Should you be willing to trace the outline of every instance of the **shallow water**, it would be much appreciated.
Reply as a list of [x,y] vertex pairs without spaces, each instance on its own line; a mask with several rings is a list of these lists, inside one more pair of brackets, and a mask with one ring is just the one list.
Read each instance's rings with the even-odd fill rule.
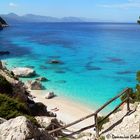
[[[7,60],[8,64],[8,68],[12,68],[18,66],[24,66],[33,67],[39,75],[47,77],[50,81],[48,82],[43,82],[43,84],[47,90],[54,91],[59,96],[63,96],[74,99],[86,104],[97,108],[101,105],[106,101],[127,87],[134,87],[136,82],[135,78],[135,74],[140,68],[139,58],[140,54],[140,26],[136,24],[122,24],[88,23],[33,23],[25,24],[16,24],[0,32],[0,50],[8,50],[12,53],[8,56],[1,56],[1,59]],[[53,59],[61,60],[62,64],[49,64],[49,61]],[[26,81],[30,79],[22,79]]]

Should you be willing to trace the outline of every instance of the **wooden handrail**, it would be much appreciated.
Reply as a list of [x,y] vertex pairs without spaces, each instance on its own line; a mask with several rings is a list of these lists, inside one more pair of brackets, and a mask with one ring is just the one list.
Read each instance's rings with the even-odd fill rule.
[[[129,101],[130,95],[129,97],[130,91],[130,90],[131,89],[127,88],[124,90],[119,94],[113,98],[108,101],[96,111],[95,112],[80,119],[78,119],[78,120],[66,125],[55,129],[48,132],[50,134],[52,134],[63,129],[67,128],[87,119],[93,116],[95,116],[95,124],[85,127],[77,131],[72,133],[73,134],[68,134],[70,135],[74,135],[75,133],[79,133],[90,128],[94,127],[94,126],[96,127],[96,131],[97,137],[99,136],[99,132],[98,127],[99,123],[101,123],[103,121],[107,118],[115,111],[125,102],[127,102],[127,107],[128,111],[130,110],[129,105]],[[98,115],[96,115],[108,105],[118,98],[124,94],[127,94],[127,98],[122,102],[112,111],[105,117],[99,122],[98,121],[97,119]]]
[[95,113],[93,113],[89,115],[80,119],[69,124],[61,127],[48,132],[50,134],[55,133],[53,132],[59,131],[63,129],[67,128],[80,122],[91,117],[95,115]]
[[[95,127],[95,124],[88,126],[81,129],[77,131],[73,132],[70,134],[64,136],[64,137],[73,136],[71,135],[77,134],[85,130]],[[126,99],[122,102],[112,111],[101,120],[97,123],[99,124],[109,117],[109,116],[117,110],[121,105],[127,101],[127,99]]]
[[95,113],[95,114],[100,112],[102,110],[108,105],[115,100],[121,96],[129,90],[129,88],[127,88],[124,90],[119,94],[113,98],[111,99],[98,109]]

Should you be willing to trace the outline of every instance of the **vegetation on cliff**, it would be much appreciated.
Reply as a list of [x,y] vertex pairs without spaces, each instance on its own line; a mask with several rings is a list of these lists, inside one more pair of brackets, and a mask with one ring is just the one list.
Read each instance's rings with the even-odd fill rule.
[[[40,103],[36,103],[28,97],[29,95],[29,94],[25,87],[24,88],[24,83],[21,82],[16,79],[18,83],[15,85],[10,83],[14,81],[15,81],[14,76],[11,76],[11,72],[6,69],[7,70],[1,70],[0,75],[0,117],[7,119],[16,118],[14,117],[21,116],[25,116],[29,119],[35,124],[37,124],[37,122],[34,116],[45,116],[49,115],[48,110],[47,112],[46,107],[44,104]],[[10,82],[10,81],[6,78],[8,77],[13,80],[12,81]],[[5,72],[5,77],[4,75]]]
[[[132,88],[130,94],[131,99],[130,102],[132,103],[136,102],[140,102],[140,71],[138,71],[136,75],[136,79],[138,83],[137,82],[136,86],[134,90]],[[127,94],[126,96],[126,94],[122,96],[121,98],[122,102],[125,98],[126,99]]]
[[3,94],[7,94],[11,96],[13,95],[13,91],[12,86],[5,78],[0,75],[0,93]]
[[0,110],[1,114],[0,112],[0,117],[7,119],[13,118],[21,115],[29,115],[29,111],[26,106],[25,104],[20,102],[16,99],[11,98],[6,95],[2,94],[0,94]]

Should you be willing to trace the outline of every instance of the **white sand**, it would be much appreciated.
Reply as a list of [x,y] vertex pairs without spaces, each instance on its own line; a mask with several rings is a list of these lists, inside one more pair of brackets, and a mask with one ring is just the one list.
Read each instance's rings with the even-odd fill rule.
[[[82,104],[78,103],[75,102],[67,99],[65,99],[61,97],[56,97],[52,99],[45,99],[45,93],[47,93],[47,91],[31,91],[31,94],[35,96],[34,101],[38,102],[42,102],[43,103],[47,106],[47,110],[50,111],[51,111],[57,114],[57,118],[67,124],[77,120],[90,114],[94,112],[94,110],[91,110],[87,107]],[[87,127],[85,126],[92,125],[94,122],[94,117],[92,117],[88,119],[73,126],[68,129],[73,130],[77,130],[82,128],[83,127]],[[52,111],[53,108],[58,108],[58,111]],[[93,131],[93,129],[92,129],[88,131]]]

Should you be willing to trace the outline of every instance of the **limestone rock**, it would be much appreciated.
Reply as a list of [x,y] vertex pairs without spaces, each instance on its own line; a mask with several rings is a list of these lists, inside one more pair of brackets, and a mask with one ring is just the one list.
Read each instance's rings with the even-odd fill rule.
[[55,97],[55,96],[54,92],[49,92],[45,95],[45,99],[50,99],[54,97]]
[[0,117],[0,124],[1,124],[7,121],[6,119]]
[[30,77],[35,76],[36,73],[35,72],[33,69],[25,67],[19,67],[15,68],[11,71],[15,74],[14,75],[21,77]]
[[17,117],[13,119],[11,119],[1,124],[0,125],[0,140],[23,140],[27,139],[40,140],[54,140],[51,136],[50,137],[48,133],[47,135],[47,132],[39,130],[36,126],[31,123],[27,118],[23,116],[18,116],[20,117]]
[[36,80],[32,80],[34,81],[28,81],[26,85],[30,90],[42,90],[43,88],[43,87],[40,81]]
[[[110,134],[112,134],[116,136],[127,136],[136,135],[140,135],[140,105],[136,106],[135,104],[130,104],[131,113],[130,111],[128,114],[127,109],[127,105],[125,104],[122,109],[122,110],[119,111],[113,114],[109,117],[109,122],[103,125],[103,127],[104,129],[101,131],[105,133],[102,135],[106,136]],[[113,126],[115,127],[112,127]]]
[[47,130],[51,130],[53,126],[55,127],[54,123],[55,124],[59,125],[59,124],[56,118],[54,117],[38,116],[36,117],[35,117],[38,123],[38,125],[39,123],[41,127],[47,129]]

